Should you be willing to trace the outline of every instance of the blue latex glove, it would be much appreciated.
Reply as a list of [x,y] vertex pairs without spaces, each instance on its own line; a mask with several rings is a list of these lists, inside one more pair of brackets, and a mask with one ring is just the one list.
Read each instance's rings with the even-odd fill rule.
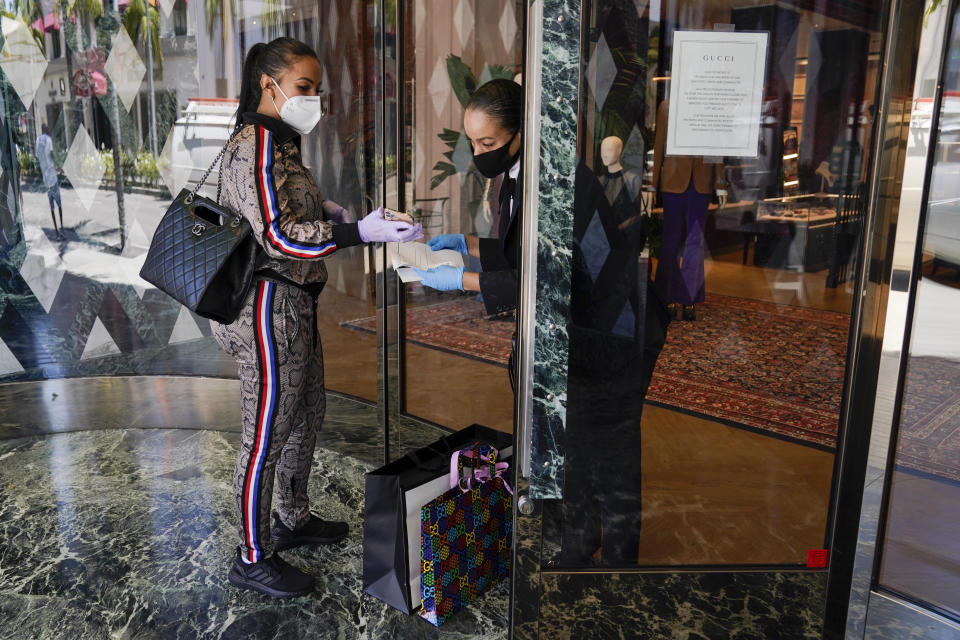
[[358,222],[358,232],[364,243],[377,242],[406,242],[415,240],[423,237],[422,228],[420,224],[411,225],[410,223],[399,221],[389,221],[384,218],[382,208],[378,208],[370,213]]
[[421,279],[421,284],[428,287],[441,291],[462,290],[462,280],[464,271],[463,267],[455,267],[444,265],[426,271],[418,269],[413,269]]
[[445,249],[452,249],[466,255],[468,251],[466,244],[464,234],[442,234],[431,238],[427,241],[427,245],[434,251]]
[[331,200],[323,200],[321,204],[322,209],[327,219],[335,223],[340,224],[352,222],[352,215],[343,207]]

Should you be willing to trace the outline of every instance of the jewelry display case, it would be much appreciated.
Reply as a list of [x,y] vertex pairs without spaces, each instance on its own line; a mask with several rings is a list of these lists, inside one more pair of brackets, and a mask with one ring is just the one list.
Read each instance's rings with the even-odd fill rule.
[[817,271],[827,267],[838,198],[838,194],[816,193],[763,199],[758,202],[756,220],[758,233],[754,263],[764,266],[802,271]]

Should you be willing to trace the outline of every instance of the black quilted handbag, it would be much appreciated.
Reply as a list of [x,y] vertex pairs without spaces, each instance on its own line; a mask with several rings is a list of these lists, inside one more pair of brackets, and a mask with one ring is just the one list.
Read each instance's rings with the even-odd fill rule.
[[191,192],[184,188],[167,209],[154,234],[140,276],[199,315],[224,324],[232,323],[239,315],[254,274],[258,246],[248,221],[240,215],[219,204],[220,186],[218,181],[217,202],[196,194],[223,155],[226,145]]

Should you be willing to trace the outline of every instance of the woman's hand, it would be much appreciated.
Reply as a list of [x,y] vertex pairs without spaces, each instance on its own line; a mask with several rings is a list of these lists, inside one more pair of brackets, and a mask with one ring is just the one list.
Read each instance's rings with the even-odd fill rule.
[[377,242],[407,242],[419,239],[423,237],[421,224],[412,225],[408,222],[396,221],[389,221],[383,218],[383,208],[378,208],[370,213],[357,223],[359,234],[364,243]]
[[466,255],[468,252],[465,236],[462,234],[441,234],[428,239],[427,244],[432,250],[436,251],[446,249],[452,249]]
[[421,279],[421,284],[440,291],[463,290],[463,280],[464,268],[444,265],[428,270],[413,269]]

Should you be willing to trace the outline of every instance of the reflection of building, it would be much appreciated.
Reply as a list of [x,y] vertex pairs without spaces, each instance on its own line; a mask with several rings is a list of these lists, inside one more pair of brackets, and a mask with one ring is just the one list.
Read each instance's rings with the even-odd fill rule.
[[[74,42],[67,43],[68,36],[76,37],[76,27],[48,18],[44,25],[44,37],[49,64],[32,113],[37,130],[41,122],[46,122],[52,129],[56,126],[68,101],[71,87],[81,106],[81,116],[88,133],[98,148],[112,145],[111,125],[103,104],[98,98],[106,95],[108,88],[108,74],[104,68],[108,53],[101,47],[79,53]],[[153,89],[159,115],[158,146],[162,146],[166,132],[177,109],[183,108],[189,98],[198,95],[197,64],[199,58],[198,43],[210,42],[208,38],[196,38],[196,25],[204,25],[203,3],[193,3],[191,12],[185,0],[176,0],[167,14],[166,9],[171,3],[150,3],[159,16],[159,56],[164,72],[153,79]],[[138,88],[134,88],[135,99],[130,110],[132,139],[124,142],[150,149],[150,125],[149,82],[146,69]],[[136,49],[142,62],[146,65],[146,54],[141,40]],[[223,48],[207,46],[207,51],[223,52]],[[128,4],[123,1],[119,6],[122,12]],[[72,56],[69,65],[66,56],[68,50]]]

